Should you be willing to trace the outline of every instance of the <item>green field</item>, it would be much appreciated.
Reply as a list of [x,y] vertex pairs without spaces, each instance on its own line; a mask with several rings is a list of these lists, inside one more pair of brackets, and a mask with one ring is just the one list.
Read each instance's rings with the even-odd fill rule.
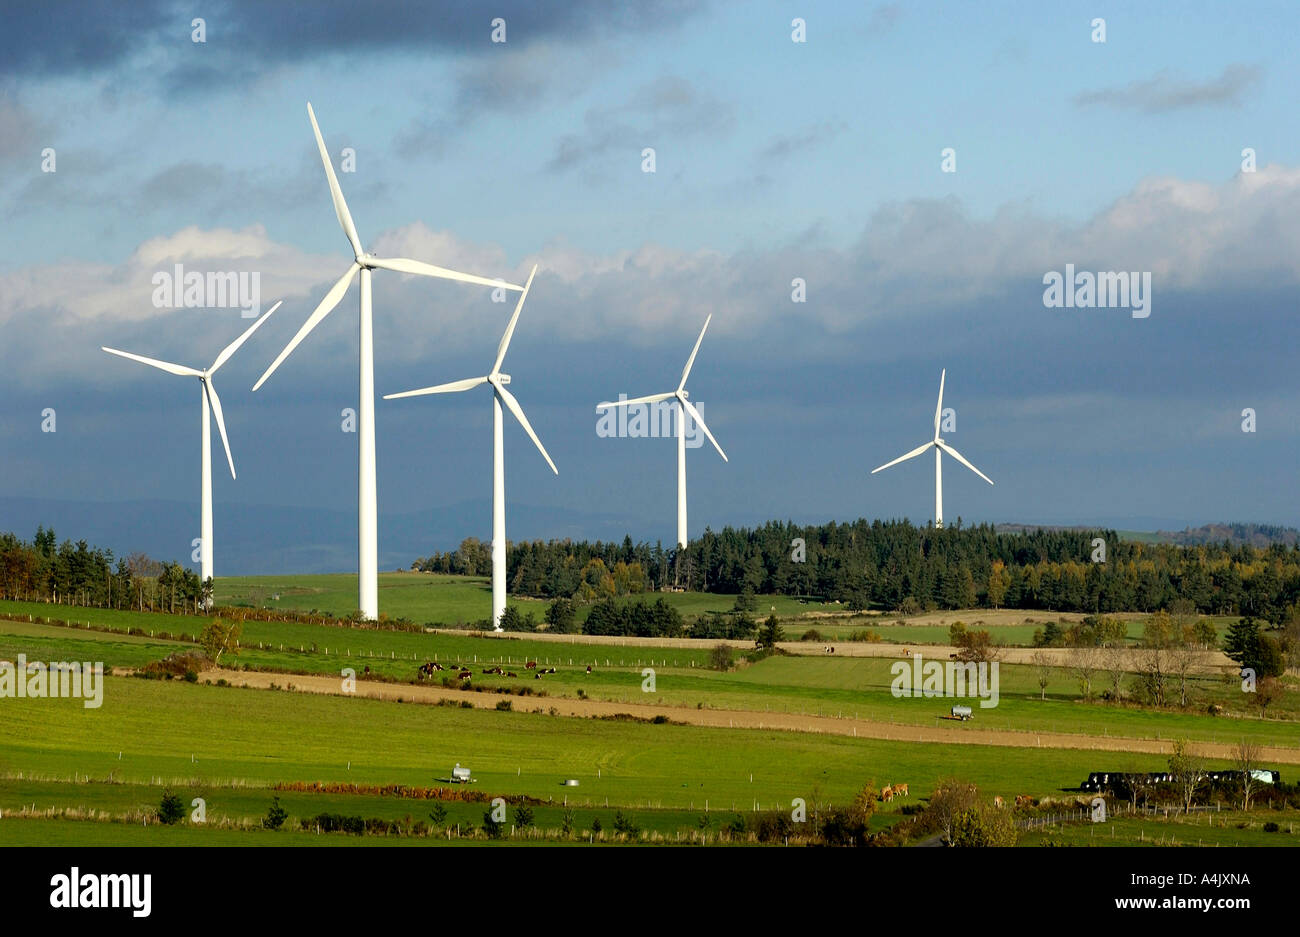
[[[485,620],[491,616],[491,589],[490,578],[407,572],[379,573],[379,604],[382,615],[424,623],[450,625]],[[215,602],[222,604],[327,612],[343,618],[355,611],[357,600],[357,576],[349,574],[246,577],[222,577],[215,582]],[[708,611],[728,611],[734,606],[735,595],[707,593],[649,593],[640,597],[652,601],[661,597],[678,609],[688,620]],[[764,596],[760,598],[760,613],[790,617],[820,606],[802,605],[798,600],[777,596]],[[540,622],[548,603],[544,600],[510,596],[507,603],[526,614],[531,611]],[[579,620],[584,620],[590,607],[579,607]]]
[[[585,644],[580,635],[560,644],[523,637],[449,633],[432,634],[274,622],[248,622],[240,654],[223,658],[223,665],[295,673],[340,675],[344,667],[398,682],[415,682],[417,662],[432,659],[470,667],[473,685],[485,689],[515,689],[541,695],[528,700],[585,695],[591,699],[696,708],[766,711],[853,718],[913,725],[939,725],[957,734],[968,727],[939,719],[952,704],[946,700],[894,696],[891,691],[893,659],[884,658],[774,656],[724,674],[708,668],[709,646],[669,648]],[[1077,680],[1063,668],[1053,669],[1046,699],[1041,699],[1036,670],[1028,665],[1001,664],[999,705],[978,711],[972,728],[1167,739],[1175,737],[1232,744],[1243,738],[1271,745],[1295,745],[1300,694],[1287,693],[1264,720],[1249,710],[1236,684],[1207,676],[1193,677],[1189,689],[1195,705],[1183,711],[1083,702]],[[31,660],[96,660],[108,666],[136,668],[178,650],[196,650],[195,645],[80,629],[0,620],[0,656],[11,658],[22,652]],[[559,672],[535,681],[521,664],[530,658]],[[498,664],[521,675],[515,678],[483,674],[485,667]],[[645,667],[655,669],[654,693],[643,690]],[[1215,718],[1204,714],[1209,701],[1225,707],[1226,714]]]
[[[1300,709],[1294,686],[1264,721],[1246,710],[1238,688],[1214,676],[1192,682],[1194,706],[1185,711],[1085,703],[1070,673],[1055,668],[1043,701],[1033,667],[1001,664],[1000,704],[965,724],[938,720],[952,701],[892,696],[890,658],[773,655],[724,673],[708,668],[712,641],[686,647],[593,644],[578,634],[561,643],[532,637],[253,621],[245,623],[241,649],[222,664],[285,673],[338,675],[345,666],[399,683],[413,681],[418,661],[469,664],[474,686],[531,691],[511,698],[513,711],[462,708],[125,677],[107,677],[102,709],[86,709],[76,700],[4,699],[0,708],[0,843],[96,842],[193,844],[439,842],[438,837],[321,835],[299,831],[297,821],[323,812],[356,815],[403,824],[428,823],[428,801],[370,793],[278,792],[291,820],[280,833],[255,829],[279,783],[433,786],[444,785],[454,763],[469,765],[483,794],[537,798],[536,827],[554,832],[570,807],[579,831],[598,818],[607,832],[619,810],[649,836],[674,842],[697,831],[707,805],[712,831],[734,813],[789,809],[793,798],[844,804],[867,782],[908,781],[913,793],[873,819],[876,829],[900,819],[898,808],[926,797],[937,780],[954,775],[978,784],[985,795],[1064,796],[1092,770],[1161,770],[1164,756],[1037,747],[1034,732],[1231,742],[1244,738],[1294,748]],[[208,618],[6,602],[0,608],[0,659],[103,661],[109,667],[137,669],[179,651],[189,651]],[[963,731],[997,729],[1026,733],[1024,747],[911,743],[802,732],[716,728],[548,715],[548,698],[581,696],[596,700],[680,707],[816,714]],[[167,787],[208,802],[209,825],[168,828],[145,822]],[[1242,830],[1230,825],[1199,836],[1203,842],[1287,844],[1290,834],[1265,834],[1255,817]],[[1107,836],[1144,843],[1143,825],[1182,843],[1194,832],[1165,821],[1120,819]],[[388,574],[412,585],[388,587],[472,596],[486,585],[445,577]],[[1024,841],[1086,844],[1098,835],[1090,825],[1032,832]],[[447,824],[481,825],[484,804],[447,802]],[[878,624],[870,627],[946,636],[946,626]],[[529,658],[559,671],[536,681],[520,665]],[[26,615],[94,623],[94,629],[25,621]],[[513,679],[481,673],[496,663],[522,674]],[[678,594],[669,598],[683,604],[731,600]],[[1224,704],[1237,715],[1207,716],[1206,702]],[[646,666],[655,669],[655,692],[641,690]]]

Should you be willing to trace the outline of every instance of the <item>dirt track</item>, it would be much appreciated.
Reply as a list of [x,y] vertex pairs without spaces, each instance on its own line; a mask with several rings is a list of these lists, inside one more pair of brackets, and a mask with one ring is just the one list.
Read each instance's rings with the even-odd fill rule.
[[[798,656],[833,656],[824,649],[832,647],[834,657],[862,657],[903,659],[910,656],[909,651],[919,653],[923,658],[947,661],[957,648],[945,645],[829,641],[801,642],[788,641],[777,644],[781,651]],[[754,640],[714,640],[683,638],[648,638],[621,636],[549,635],[544,632],[497,635],[478,632],[485,641],[506,641],[523,640],[556,643],[654,648],[710,648],[719,644],[747,650],[755,648]],[[1068,667],[1072,648],[1044,648],[1000,647],[999,661],[1015,664],[1030,664],[1035,653],[1044,652],[1054,666]],[[1238,667],[1221,651],[1205,651],[1193,667],[1193,672],[1217,675],[1229,668],[1235,671]],[[1129,671],[1136,671],[1138,664],[1139,649],[1127,649],[1131,660]],[[437,633],[464,635],[464,631],[448,629],[431,629]]]
[[[661,715],[675,722],[710,727],[777,730],[833,734],[893,741],[1088,750],[1167,754],[1171,751],[1169,741],[983,729],[958,722],[934,726],[911,726],[857,719],[739,710],[694,709],[660,705],[548,697],[523,697],[412,684],[394,684],[357,680],[355,694],[343,694],[340,677],[220,670],[204,671],[202,681],[212,683],[222,678],[235,685],[267,689],[273,684],[299,692],[333,695],[350,695],[433,704],[441,700],[468,701],[476,708],[493,709],[501,699],[510,700],[517,711],[546,713],[555,708],[558,715],[584,718],[625,714],[648,720]],[[1275,763],[1300,764],[1300,748],[1264,747],[1259,757]],[[1197,742],[1194,748],[1207,757],[1231,759],[1233,746],[1221,743]]]

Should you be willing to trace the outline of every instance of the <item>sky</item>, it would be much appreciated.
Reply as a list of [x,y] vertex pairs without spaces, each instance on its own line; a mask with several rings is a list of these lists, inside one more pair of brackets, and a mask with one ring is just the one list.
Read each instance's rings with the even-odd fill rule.
[[[241,540],[288,551],[304,533],[275,522],[276,510],[354,512],[358,437],[343,430],[343,410],[357,405],[357,286],[255,394],[250,388],[350,263],[306,112],[311,101],[365,249],[518,283],[539,267],[505,363],[514,391],[560,470],[555,476],[514,422],[505,428],[507,499],[532,525],[510,536],[582,536],[586,517],[616,517],[635,541],[675,537],[675,454],[672,440],[599,436],[597,401],[672,390],[706,317],[713,317],[687,385],[729,461],[707,446],[687,451],[691,533],[767,519],[932,518],[934,481],[929,455],[872,476],[869,470],[929,440],[940,374],[946,368],[947,441],[996,482],[992,487],[949,459],[944,467],[945,520],[1167,528],[1223,521],[1300,524],[1294,489],[1300,404],[1295,303],[1300,271],[1300,133],[1293,111],[1298,13],[1289,4],[607,2],[371,3],[258,4],[142,2],[130,4],[52,3],[6,9],[0,50],[0,530],[13,499],[98,504],[155,501],[152,511],[181,511],[198,536],[199,384],[102,353],[100,345],[203,368],[251,322],[236,305],[159,306],[154,277],[175,270],[258,274],[261,310],[284,303],[216,376],[239,478],[231,480],[214,432],[216,528],[239,507]],[[491,401],[484,391],[377,403],[380,513],[429,518],[428,551],[490,534]],[[487,373],[514,304],[486,288],[377,270],[374,279],[376,391],[380,395]],[[1150,275],[1149,312],[1045,305],[1044,275],[1067,270]],[[142,536],[126,522],[105,534],[122,553]],[[438,511],[482,501],[480,524]]]

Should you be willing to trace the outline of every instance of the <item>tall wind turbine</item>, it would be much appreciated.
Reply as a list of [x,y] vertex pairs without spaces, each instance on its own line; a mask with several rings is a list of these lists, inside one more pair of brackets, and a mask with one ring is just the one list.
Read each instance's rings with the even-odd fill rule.
[[500,619],[506,608],[506,555],[503,432],[503,403],[510,410],[556,474],[558,470],[532,427],[515,397],[504,387],[511,382],[510,375],[501,372],[501,367],[537,268],[535,265],[522,291],[515,310],[501,339],[493,366],[488,375],[385,396],[385,400],[436,394],[466,391],[486,383],[491,385],[493,392],[493,501],[492,530],[492,620],[495,631],[501,631]]
[[360,273],[358,444],[359,448],[358,507],[359,609],[365,619],[378,618],[377,502],[374,416],[373,343],[371,272],[375,269],[385,269],[407,274],[415,274],[519,291],[523,288],[497,280],[461,273],[415,260],[379,258],[364,250],[345,201],[312,109],[308,102],[308,113],[325,170],[337,219],[354,253],[354,260],[345,273],[330,289],[297,333],[253,387],[255,392],[300,343],[339,303],[355,277]]
[[945,452],[993,486],[993,482],[939,436],[941,420],[944,383],[947,369],[943,369],[934,420],[934,438],[929,442],[873,470],[873,474],[922,454],[932,447],[935,449],[935,528],[940,530],[943,526],[941,462],[941,455]]
[[678,404],[676,421],[678,477],[677,520],[677,546],[684,549],[688,542],[687,523],[686,469],[685,418],[687,412],[703,431],[724,460],[728,461],[727,456],[709,430],[697,408],[688,401],[689,394],[684,388],[711,318],[709,314],[683,371],[676,391],[611,402],[602,402],[597,405],[597,412],[616,407],[655,403],[674,398]]
[[200,370],[102,346],[105,352],[142,363],[179,376],[199,378],[201,385],[202,426],[201,437],[201,514],[200,547],[201,580],[205,583],[213,577],[213,521],[211,479],[210,411],[214,414],[233,479],[236,475],[225,426],[221,404],[211,378],[282,303],[277,302],[219,355],[207,370]]

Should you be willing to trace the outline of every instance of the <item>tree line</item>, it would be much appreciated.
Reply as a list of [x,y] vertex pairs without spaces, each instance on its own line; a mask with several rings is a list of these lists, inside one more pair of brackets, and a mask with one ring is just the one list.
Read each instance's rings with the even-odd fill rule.
[[[1114,530],[1063,530],[999,531],[993,525],[962,526],[961,520],[941,531],[894,520],[810,525],[774,521],[759,527],[710,530],[681,550],[643,542],[525,541],[507,545],[508,582],[513,594],[547,598],[563,597],[585,602],[666,589],[727,593],[778,594],[841,602],[853,610],[872,608],[908,612],[976,607],[1027,609],[1105,614],[1128,611],[1154,612],[1186,599],[1202,614],[1249,615],[1277,626],[1300,600],[1300,545],[1199,544],[1183,545],[1121,540]],[[491,566],[490,545],[471,538],[454,550],[418,559],[411,568],[433,572],[487,574]]]
[[32,541],[25,541],[10,532],[0,533],[0,598],[108,608],[174,612],[202,610],[205,595],[210,595],[211,583],[202,584],[197,573],[175,562],[161,563],[138,551],[117,559],[111,550],[92,547],[84,540],[58,542],[54,530],[40,525]]

